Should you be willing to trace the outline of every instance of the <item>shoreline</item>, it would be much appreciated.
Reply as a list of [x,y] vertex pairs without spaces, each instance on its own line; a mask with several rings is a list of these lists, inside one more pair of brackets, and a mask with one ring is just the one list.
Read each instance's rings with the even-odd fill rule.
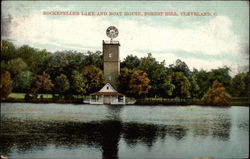
[[[15,99],[11,98],[13,99],[9,99],[1,100],[0,102],[3,103],[35,103],[48,104],[52,103],[59,104],[76,104],[87,105],[85,102],[84,104],[82,99],[34,99],[30,100],[22,99]],[[191,106],[195,105],[200,106],[210,106],[208,105],[202,104],[202,102],[200,101],[192,101],[194,102],[188,101],[177,102],[169,101],[140,101],[133,104],[126,104],[126,106],[134,105],[139,106],[179,106]],[[233,102],[231,103],[227,106],[212,106],[215,107],[223,107],[238,106],[242,106],[249,107],[249,101],[243,101],[239,103],[235,103]]]

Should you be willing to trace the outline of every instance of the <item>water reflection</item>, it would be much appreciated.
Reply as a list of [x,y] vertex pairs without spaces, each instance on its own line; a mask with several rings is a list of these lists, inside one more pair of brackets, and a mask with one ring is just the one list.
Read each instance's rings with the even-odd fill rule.
[[[166,123],[170,120],[165,120],[166,124],[143,123],[132,121],[124,120],[124,116],[121,115],[124,107],[119,107],[106,106],[107,111],[106,116],[106,120],[88,122],[78,121],[44,121],[32,120],[2,116],[1,120],[0,145],[0,153],[9,156],[15,151],[20,154],[27,152],[45,151],[48,149],[48,145],[52,145],[56,147],[65,147],[67,150],[74,149],[83,145],[92,148],[98,149],[101,154],[103,159],[119,159],[119,148],[124,140],[127,146],[132,149],[136,149],[138,145],[142,145],[148,148],[152,148],[161,141],[165,144],[168,143],[170,147],[177,143],[184,143],[184,147],[188,147],[196,137],[210,137],[204,142],[210,142],[211,140],[222,141],[222,142],[230,140],[230,134],[232,134],[232,118],[226,113],[216,116],[194,117],[186,118],[186,120],[180,120],[179,115],[175,122],[176,123]],[[249,123],[245,120],[241,119],[240,125],[247,131],[245,127],[249,127]],[[169,113],[167,119],[175,120]],[[236,122],[234,127],[238,127],[240,123]],[[166,147],[162,147],[162,151],[167,151]]]

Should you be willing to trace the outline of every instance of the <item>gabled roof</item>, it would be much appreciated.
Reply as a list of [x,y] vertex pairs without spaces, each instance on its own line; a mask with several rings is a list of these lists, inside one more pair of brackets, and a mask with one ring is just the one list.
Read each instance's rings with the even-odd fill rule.
[[117,92],[114,88],[110,83],[106,83],[103,87],[103,88],[100,89],[99,92]]
[[95,95],[100,96],[104,95],[105,96],[125,96],[122,94],[117,92],[114,88],[110,83],[106,83],[103,87],[99,92],[96,92],[89,95]]

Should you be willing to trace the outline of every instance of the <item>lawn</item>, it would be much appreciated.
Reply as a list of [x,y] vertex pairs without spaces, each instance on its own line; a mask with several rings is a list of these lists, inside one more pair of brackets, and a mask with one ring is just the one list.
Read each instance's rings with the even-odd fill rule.
[[[25,95],[25,93],[11,93],[8,97],[14,98],[17,99],[24,99]],[[42,94],[38,94],[38,98],[40,98],[41,95],[43,95],[43,98],[52,98],[52,94]]]

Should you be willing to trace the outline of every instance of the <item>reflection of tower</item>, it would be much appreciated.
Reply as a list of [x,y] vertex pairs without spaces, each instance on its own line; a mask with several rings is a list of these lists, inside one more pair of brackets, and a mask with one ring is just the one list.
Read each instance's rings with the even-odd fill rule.
[[113,26],[112,26],[108,28],[106,32],[107,36],[111,38],[111,40],[109,41],[103,41],[103,53],[104,71],[104,81],[105,83],[109,83],[116,88],[117,88],[117,80],[120,73],[120,64],[119,49],[119,45],[120,47],[119,41],[113,41],[113,37],[114,38],[118,36],[118,30]]
[[122,125],[120,121],[106,121],[102,123],[102,130],[101,128],[102,136],[102,140],[101,144],[102,148],[102,158],[105,159],[118,159],[118,145],[120,138],[121,133]]

